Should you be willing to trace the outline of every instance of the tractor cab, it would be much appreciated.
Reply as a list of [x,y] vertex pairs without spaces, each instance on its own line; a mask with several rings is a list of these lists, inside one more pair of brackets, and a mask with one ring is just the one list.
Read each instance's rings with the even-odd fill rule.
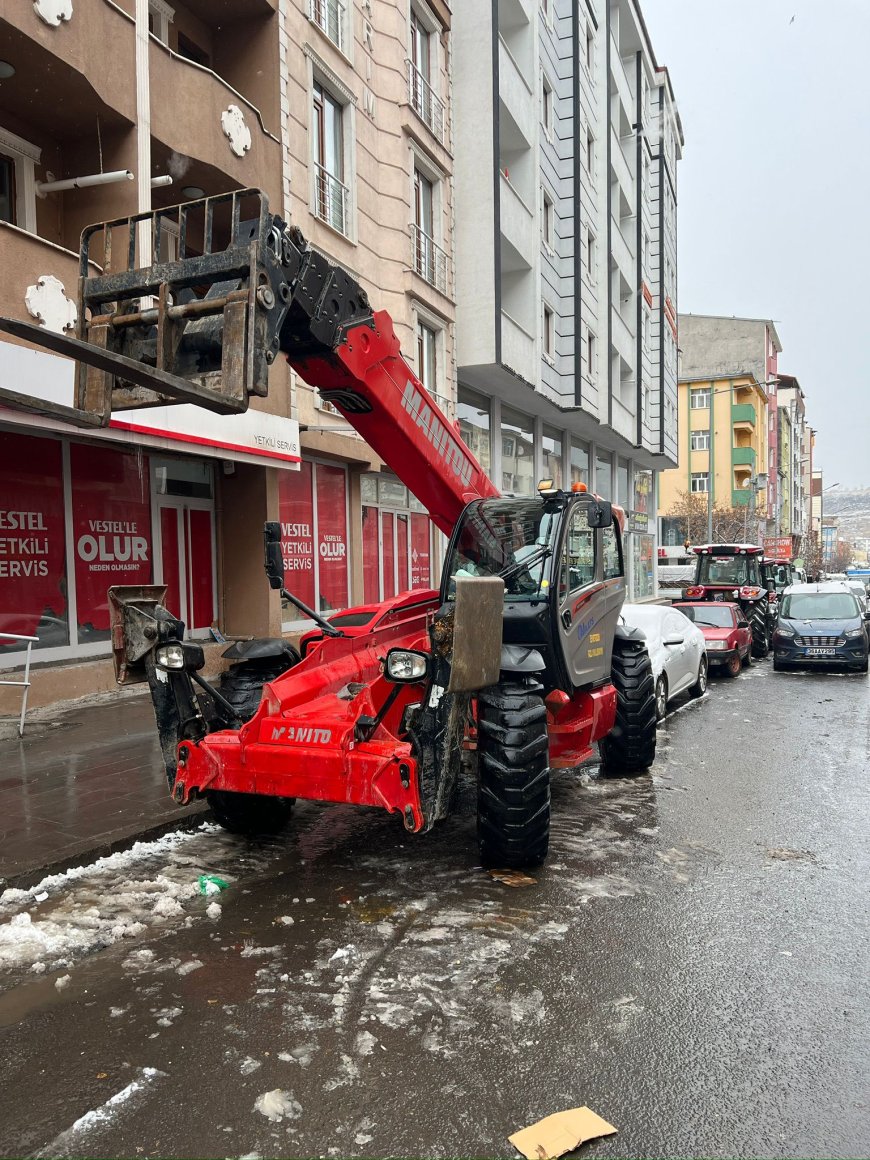
[[725,601],[738,603],[749,621],[753,632],[753,656],[762,657],[768,654],[772,629],[769,592],[774,583],[766,575],[762,546],[747,544],[707,544],[693,547],[696,563],[694,583],[685,589],[683,599],[689,601]]

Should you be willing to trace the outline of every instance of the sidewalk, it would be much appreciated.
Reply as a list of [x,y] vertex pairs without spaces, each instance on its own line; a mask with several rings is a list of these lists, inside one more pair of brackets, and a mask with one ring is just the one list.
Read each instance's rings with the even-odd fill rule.
[[52,713],[48,709],[28,719],[23,739],[2,735],[0,747],[0,886],[37,881],[45,871],[56,871],[127,846],[141,836],[163,833],[207,812],[204,803],[178,809],[169,797],[150,697],[137,695]]

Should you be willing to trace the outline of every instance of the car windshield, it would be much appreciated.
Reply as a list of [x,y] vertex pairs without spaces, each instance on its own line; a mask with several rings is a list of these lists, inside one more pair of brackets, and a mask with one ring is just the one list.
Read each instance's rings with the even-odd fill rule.
[[827,593],[797,593],[784,597],[781,616],[786,619],[803,620],[842,620],[858,618],[859,613],[855,597],[848,592],[831,592]]
[[741,585],[750,583],[750,559],[745,556],[701,556],[699,569],[698,582],[702,584]]
[[733,614],[731,609],[713,604],[701,606],[680,605],[676,606],[679,611],[697,625],[718,628],[730,628],[734,626]]
[[549,584],[551,557],[554,550],[559,516],[545,512],[543,502],[538,499],[495,499],[479,502],[468,510],[448,564],[448,600],[455,596],[455,577],[505,575],[505,595],[512,600],[531,600],[545,594]]

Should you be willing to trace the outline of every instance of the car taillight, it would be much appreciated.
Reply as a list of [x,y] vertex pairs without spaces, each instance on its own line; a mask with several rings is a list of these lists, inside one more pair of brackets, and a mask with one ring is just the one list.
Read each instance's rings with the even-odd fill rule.
[[753,586],[743,586],[740,590],[740,597],[744,599],[757,599],[761,594],[763,589]]
[[697,586],[690,586],[685,591],[685,599],[692,599],[704,596],[704,591],[703,587]]

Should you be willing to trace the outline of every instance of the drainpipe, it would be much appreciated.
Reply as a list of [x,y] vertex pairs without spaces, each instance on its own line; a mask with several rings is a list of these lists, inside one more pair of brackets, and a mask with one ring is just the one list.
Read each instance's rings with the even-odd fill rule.
[[[151,142],[150,97],[149,30],[148,0],[136,0],[136,45],[135,56],[136,80],[138,213],[151,212]],[[139,222],[137,234],[140,267],[150,265],[152,260],[151,249],[151,230],[150,221]]]

